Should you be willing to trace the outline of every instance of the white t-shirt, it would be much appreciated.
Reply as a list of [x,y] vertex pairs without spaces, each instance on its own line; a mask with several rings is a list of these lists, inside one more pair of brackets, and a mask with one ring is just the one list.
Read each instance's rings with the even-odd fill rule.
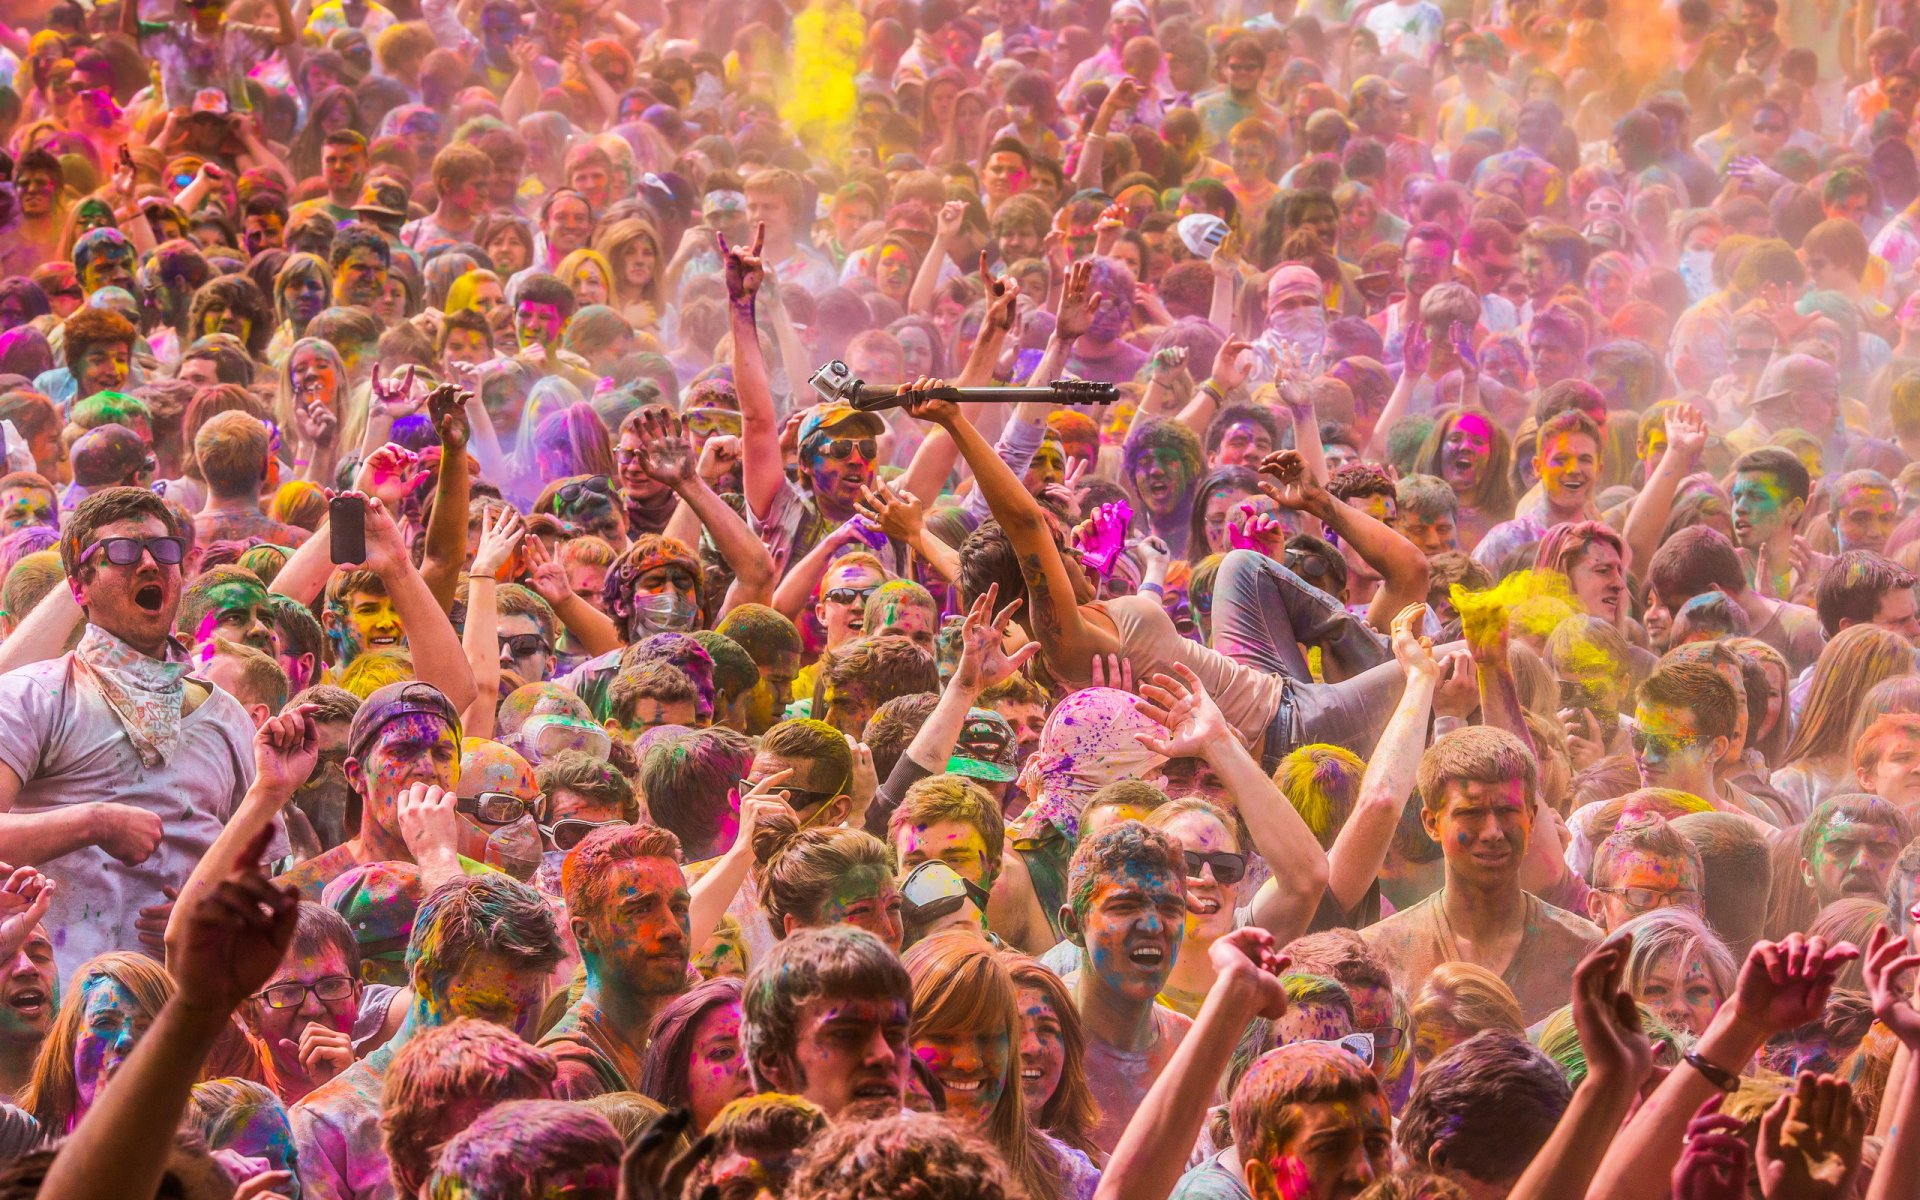
[[[96,847],[88,847],[37,865],[60,884],[45,921],[63,980],[87,959],[109,951],[142,950],[134,924],[142,907],[164,903],[163,887],[179,888],[212,844],[250,786],[254,775],[252,722],[235,698],[217,689],[181,721],[178,744],[166,765],[149,769],[96,689],[75,681],[71,654],[0,675],[0,759],[24,781],[11,811],[23,815],[52,812],[74,804],[103,801],[132,806],[158,814],[166,826],[158,849],[139,866],[127,866]],[[285,836],[279,833],[268,857],[285,856]]]
[[1403,54],[1423,64],[1430,60],[1437,46],[1446,19],[1440,8],[1427,0],[1415,0],[1414,3],[1383,3],[1370,10],[1364,20],[1364,26],[1377,36],[1383,55]]

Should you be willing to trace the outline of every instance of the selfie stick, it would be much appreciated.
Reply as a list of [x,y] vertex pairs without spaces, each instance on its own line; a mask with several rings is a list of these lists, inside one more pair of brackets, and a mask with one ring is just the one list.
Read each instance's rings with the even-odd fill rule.
[[1059,380],[1039,386],[998,387],[939,387],[916,393],[902,394],[894,388],[870,385],[855,377],[844,362],[835,359],[818,369],[809,381],[823,402],[848,404],[859,410],[873,412],[906,405],[915,396],[961,403],[1018,403],[1028,401],[1044,401],[1072,405],[1113,403],[1118,397],[1118,388],[1112,384],[1072,380]]

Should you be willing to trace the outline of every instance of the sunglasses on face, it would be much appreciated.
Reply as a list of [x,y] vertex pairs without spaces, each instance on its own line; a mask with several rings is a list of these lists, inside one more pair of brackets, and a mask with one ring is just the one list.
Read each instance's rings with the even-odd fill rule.
[[1322,558],[1302,550],[1289,550],[1284,553],[1284,565],[1296,574],[1308,579],[1320,579],[1328,573],[1328,565]]
[[530,809],[527,801],[507,793],[489,791],[480,793],[470,798],[459,798],[456,803],[456,811],[471,817],[480,824],[497,826],[510,824],[528,815]]
[[851,439],[840,438],[826,441],[818,444],[817,449],[822,456],[833,460],[842,461],[852,458],[856,452],[864,459],[871,460],[877,456],[877,440],[873,438]]
[[1691,890],[1664,891],[1638,887],[1600,887],[1591,890],[1623,899],[1632,909],[1643,911],[1672,906],[1697,907],[1699,894]]
[[559,502],[571,506],[578,504],[591,492],[610,499],[615,495],[610,481],[606,476],[594,475],[585,480],[565,485],[558,490],[556,497]]
[[287,983],[271,986],[255,994],[255,998],[264,1002],[267,1007],[277,1010],[301,1008],[310,992],[324,1004],[340,1003],[350,998],[355,991],[355,980],[343,975],[325,977],[311,984]]
[[1355,1032],[1336,1039],[1308,1039],[1308,1044],[1316,1044],[1338,1048],[1346,1051],[1358,1058],[1369,1067],[1373,1066],[1375,1050],[1374,1035],[1370,1032]]
[[89,545],[79,556],[79,561],[85,562],[97,551],[101,551],[109,564],[123,567],[137,565],[145,554],[150,554],[157,565],[178,565],[183,561],[185,540],[174,536],[157,536],[148,538],[118,537],[103,538]]
[[556,822],[552,825],[542,825],[541,829],[554,847],[560,850],[571,850],[597,829],[610,826],[627,826],[631,823],[623,819],[596,822],[573,818],[567,818]]
[[1649,734],[1636,728],[1630,735],[1631,747],[1637,752],[1654,751],[1661,754],[1671,754],[1690,747],[1698,743],[1700,739],[1692,735]]
[[1214,878],[1218,883],[1230,885],[1240,881],[1245,877],[1247,860],[1244,855],[1222,852],[1200,853],[1187,850],[1184,854],[1187,874],[1191,878],[1199,878],[1205,868],[1211,866]]
[[863,604],[872,593],[877,590],[877,586],[865,588],[838,587],[829,589],[823,594],[823,598],[830,603],[850,605]]
[[1396,1026],[1386,1025],[1368,1031],[1373,1043],[1375,1053],[1391,1053],[1401,1045],[1405,1038],[1404,1032]]
[[537,634],[499,635],[499,644],[508,650],[513,658],[525,658],[538,653],[551,651],[552,647],[544,638]]

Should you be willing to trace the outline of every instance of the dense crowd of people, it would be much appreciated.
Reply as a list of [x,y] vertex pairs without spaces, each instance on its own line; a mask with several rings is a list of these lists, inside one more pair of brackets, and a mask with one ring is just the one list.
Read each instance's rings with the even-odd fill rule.
[[183,0],[0,0],[0,1200],[1856,1200],[1902,1200],[1920,1184],[1920,5],[1888,0]]

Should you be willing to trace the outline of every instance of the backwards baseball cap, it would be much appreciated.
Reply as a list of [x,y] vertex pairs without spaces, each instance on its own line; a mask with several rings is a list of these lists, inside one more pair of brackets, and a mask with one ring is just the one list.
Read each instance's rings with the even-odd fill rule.
[[803,449],[819,437],[837,434],[841,435],[878,437],[885,429],[884,422],[877,414],[860,410],[846,403],[827,403],[814,406],[803,418],[798,431],[798,445]]
[[368,182],[357,203],[351,207],[356,214],[371,214],[403,219],[407,216],[408,193],[400,184],[387,176]]
[[1795,353],[1778,357],[1769,364],[1753,394],[1755,403],[1784,399],[1798,392],[1820,392],[1830,397],[1838,397],[1838,373],[1833,365],[1813,355]]
[[1017,777],[1017,738],[1009,722],[997,712],[973,707],[968,713],[945,772],[984,782],[999,783],[1010,781]]
[[419,867],[409,862],[391,861],[356,865],[329,882],[322,891],[322,903],[340,914],[350,927],[363,955],[363,977],[371,981],[378,971],[367,972],[377,958],[393,962],[404,957],[418,909],[425,895]]
[[446,723],[457,741],[461,733],[459,714],[449,699],[433,685],[415,680],[408,680],[385,685],[367,696],[355,714],[349,730],[348,755],[363,761],[381,730],[395,721],[410,715],[424,715],[434,717]]
[[1350,91],[1351,100],[1356,107],[1363,100],[1371,101],[1383,99],[1396,103],[1405,102],[1408,98],[1408,94],[1385,77],[1376,74],[1364,76],[1354,82]]

